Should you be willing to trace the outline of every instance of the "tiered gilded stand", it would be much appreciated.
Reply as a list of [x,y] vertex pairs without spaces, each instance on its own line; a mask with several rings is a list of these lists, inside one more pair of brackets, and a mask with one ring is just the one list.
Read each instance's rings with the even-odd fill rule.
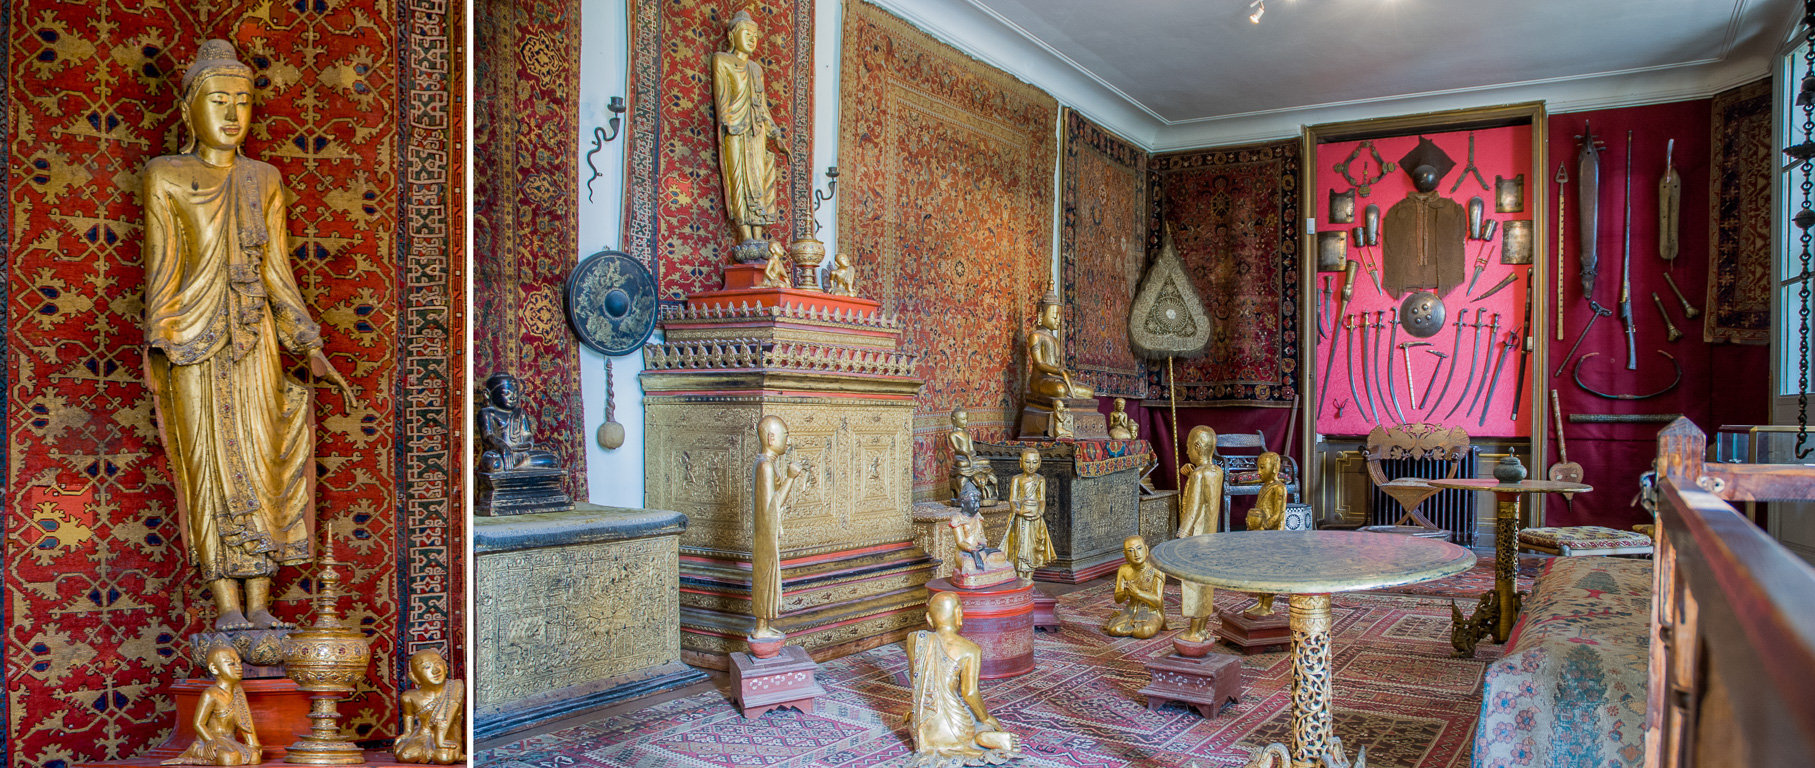
[[1522,597],[1516,589],[1517,537],[1520,520],[1521,497],[1529,494],[1590,492],[1593,488],[1584,484],[1558,481],[1529,479],[1516,483],[1503,483],[1494,479],[1437,479],[1426,481],[1435,488],[1493,492],[1496,498],[1496,514],[1495,545],[1496,551],[1495,588],[1483,595],[1473,615],[1457,623],[1452,632],[1452,643],[1460,657],[1472,657],[1479,640],[1491,634],[1495,643],[1505,644],[1521,610]]
[[[1152,549],[1152,560],[1161,571],[1185,581],[1249,592],[1289,595],[1293,652],[1293,704],[1290,746],[1272,743],[1251,762],[1251,766],[1306,768],[1326,765],[1336,768],[1350,765],[1333,730],[1331,656],[1331,593],[1383,588],[1442,578],[1467,570],[1476,560],[1468,549],[1433,539],[1349,531],[1241,531],[1216,533],[1165,542]],[[1356,757],[1356,764],[1363,764],[1365,749]]]

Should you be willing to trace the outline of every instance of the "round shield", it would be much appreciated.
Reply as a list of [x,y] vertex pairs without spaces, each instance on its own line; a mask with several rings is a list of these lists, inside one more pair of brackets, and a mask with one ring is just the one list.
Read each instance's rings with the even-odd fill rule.
[[1442,300],[1432,292],[1420,290],[1411,293],[1402,301],[1399,314],[1402,325],[1410,336],[1421,339],[1433,337],[1443,329],[1446,311]]
[[656,286],[650,272],[639,262],[622,252],[606,250],[584,258],[570,276],[566,288],[567,317],[579,340],[586,346],[607,356],[626,355],[639,349],[652,333],[658,315]]

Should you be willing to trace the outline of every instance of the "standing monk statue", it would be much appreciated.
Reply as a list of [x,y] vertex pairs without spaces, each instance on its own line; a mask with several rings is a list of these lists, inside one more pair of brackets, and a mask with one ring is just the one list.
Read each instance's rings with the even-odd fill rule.
[[791,447],[786,424],[778,416],[768,415],[758,420],[757,431],[762,448],[753,466],[754,490],[754,510],[752,548],[751,604],[756,626],[749,636],[754,639],[769,640],[785,637],[770,625],[780,615],[782,596],[780,555],[783,520],[794,482],[805,471],[799,463],[788,464],[782,472],[781,458]]
[[766,229],[781,221],[776,206],[777,165],[770,149],[770,139],[779,139],[782,133],[770,113],[761,65],[751,58],[759,40],[760,30],[748,12],[740,11],[732,17],[728,32],[729,50],[712,53],[709,60],[716,120],[719,127],[719,156],[726,214],[740,241],[733,251],[740,263],[762,262],[768,255]]
[[215,630],[286,628],[270,612],[270,585],[277,568],[310,560],[314,525],[313,395],[307,385],[287,375],[282,350],[307,357],[311,372],[339,389],[351,410],[354,391],[323,354],[319,325],[311,319],[288,262],[286,195],[277,168],[239,153],[252,125],[253,74],[226,40],[204,42],[184,77],[181,114],[188,133],[183,153],[153,158],[144,171],[145,373],[162,442],[168,455],[186,547],[216,602]]
[[[1214,461],[1216,433],[1208,426],[1195,426],[1188,435],[1187,447],[1190,463],[1180,468],[1184,478],[1180,500],[1178,539],[1215,533],[1219,526],[1223,494],[1224,472]],[[1190,620],[1183,638],[1192,643],[1209,642],[1208,620],[1216,611],[1214,604],[1214,587],[1181,580],[1181,613]]]

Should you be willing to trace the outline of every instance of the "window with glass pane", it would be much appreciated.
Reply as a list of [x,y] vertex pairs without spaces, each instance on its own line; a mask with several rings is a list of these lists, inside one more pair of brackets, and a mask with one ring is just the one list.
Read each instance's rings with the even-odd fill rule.
[[[1804,310],[1810,300],[1810,285],[1806,278],[1809,265],[1803,254],[1811,248],[1805,244],[1814,233],[1797,228],[1792,222],[1793,215],[1810,205],[1815,192],[1809,164],[1787,167],[1780,173],[1781,233],[1777,275],[1779,378],[1778,395],[1788,396],[1810,391],[1813,383],[1803,371],[1801,362],[1810,352],[1811,339],[1806,329],[1809,316]],[[1796,101],[1803,78],[1810,73],[1810,46],[1805,44],[1784,57],[1777,101],[1779,108],[1779,133],[1785,146],[1800,143],[1809,135],[1810,126],[1806,125],[1805,110]]]

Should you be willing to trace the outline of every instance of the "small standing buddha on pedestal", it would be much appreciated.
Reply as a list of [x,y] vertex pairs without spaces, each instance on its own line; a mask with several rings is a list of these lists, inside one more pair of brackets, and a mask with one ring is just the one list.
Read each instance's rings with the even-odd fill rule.
[[[1234,612],[1225,609],[1219,611],[1220,622],[1216,632],[1219,637],[1247,653],[1260,652],[1273,647],[1291,644],[1288,616],[1274,613],[1274,594],[1256,595],[1258,603],[1244,611]],[[1246,519],[1249,531],[1282,530],[1285,518],[1286,489],[1278,474],[1281,461],[1278,453],[1268,452],[1258,456],[1257,466],[1263,485]]]
[[1044,517],[1045,503],[1045,479],[1039,474],[1040,456],[1036,450],[1026,449],[1021,453],[1020,465],[1023,471],[1011,481],[1010,504],[1014,514],[1004,539],[1003,547],[1021,578],[1031,579],[1034,572],[1056,557]]

